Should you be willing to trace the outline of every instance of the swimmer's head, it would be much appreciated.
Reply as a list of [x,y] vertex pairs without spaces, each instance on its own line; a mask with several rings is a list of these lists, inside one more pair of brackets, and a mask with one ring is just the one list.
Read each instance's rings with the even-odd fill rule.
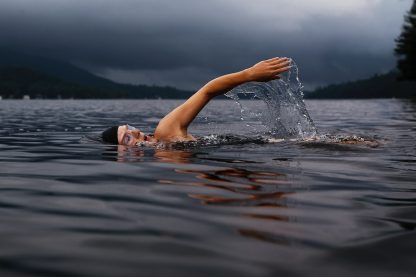
[[116,144],[118,144],[118,127],[120,126],[115,126],[111,127],[102,132],[101,136],[103,141],[107,143]]
[[127,124],[126,125],[116,126],[111,127],[104,131],[101,136],[104,142],[114,144],[124,145],[131,146],[137,145],[139,143],[152,140],[154,139],[146,135],[138,129]]

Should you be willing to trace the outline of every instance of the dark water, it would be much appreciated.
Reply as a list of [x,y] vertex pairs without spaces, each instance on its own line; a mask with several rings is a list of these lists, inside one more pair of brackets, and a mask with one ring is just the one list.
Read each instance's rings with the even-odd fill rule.
[[[172,101],[4,101],[0,102],[1,131],[0,142],[0,276],[310,276],[414,276],[416,269],[416,103],[396,100],[346,101],[308,101],[307,106],[320,134],[345,138],[353,135],[378,141],[376,145],[339,144],[327,139],[309,142],[284,141],[279,143],[259,143],[239,140],[181,149],[125,148],[99,144],[87,138],[110,125],[129,123],[150,132],[162,116],[180,102]],[[194,135],[225,134],[250,138],[262,131],[262,126],[256,122],[241,121],[238,106],[230,100],[212,102],[190,129]],[[254,108],[257,102],[249,102]]]

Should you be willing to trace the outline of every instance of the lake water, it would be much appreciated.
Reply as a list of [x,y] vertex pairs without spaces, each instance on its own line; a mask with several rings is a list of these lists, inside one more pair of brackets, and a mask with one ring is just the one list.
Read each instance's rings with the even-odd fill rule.
[[[115,147],[96,142],[91,138],[108,126],[127,123],[150,132],[161,117],[181,102],[172,100],[112,100],[104,101],[50,100],[2,100],[0,104],[0,276],[306,276],[414,276],[416,269],[416,103],[407,100],[307,101],[307,107],[321,137],[318,141],[284,141],[277,143],[258,143],[256,138],[265,130],[259,122],[241,121],[239,107],[232,100],[218,100],[211,102],[191,127],[191,133],[198,136],[216,135],[213,144],[169,149]],[[336,143],[335,137],[343,139],[356,136],[376,142],[369,145]],[[262,107],[258,101],[245,102],[254,109]]]

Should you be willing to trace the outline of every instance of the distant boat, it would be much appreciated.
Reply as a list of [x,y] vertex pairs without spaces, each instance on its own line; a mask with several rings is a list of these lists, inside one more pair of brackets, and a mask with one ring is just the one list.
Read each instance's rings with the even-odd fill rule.
[[23,100],[30,100],[30,96],[28,95],[24,95],[23,98]]

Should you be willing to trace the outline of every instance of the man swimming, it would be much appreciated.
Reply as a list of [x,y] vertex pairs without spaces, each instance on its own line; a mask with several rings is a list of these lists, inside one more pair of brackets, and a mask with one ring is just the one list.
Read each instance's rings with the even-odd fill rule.
[[182,141],[192,141],[196,139],[188,132],[188,127],[199,113],[208,103],[214,97],[225,93],[237,86],[247,82],[255,81],[264,82],[279,79],[280,74],[290,69],[290,58],[274,58],[262,61],[256,64],[251,67],[238,72],[221,76],[209,82],[200,89],[181,105],[173,110],[162,119],[157,126],[153,135],[146,135],[138,129],[128,125],[114,126],[109,128],[102,133],[102,138],[104,142],[121,145],[134,146],[143,143],[154,144],[158,142],[166,143]]

